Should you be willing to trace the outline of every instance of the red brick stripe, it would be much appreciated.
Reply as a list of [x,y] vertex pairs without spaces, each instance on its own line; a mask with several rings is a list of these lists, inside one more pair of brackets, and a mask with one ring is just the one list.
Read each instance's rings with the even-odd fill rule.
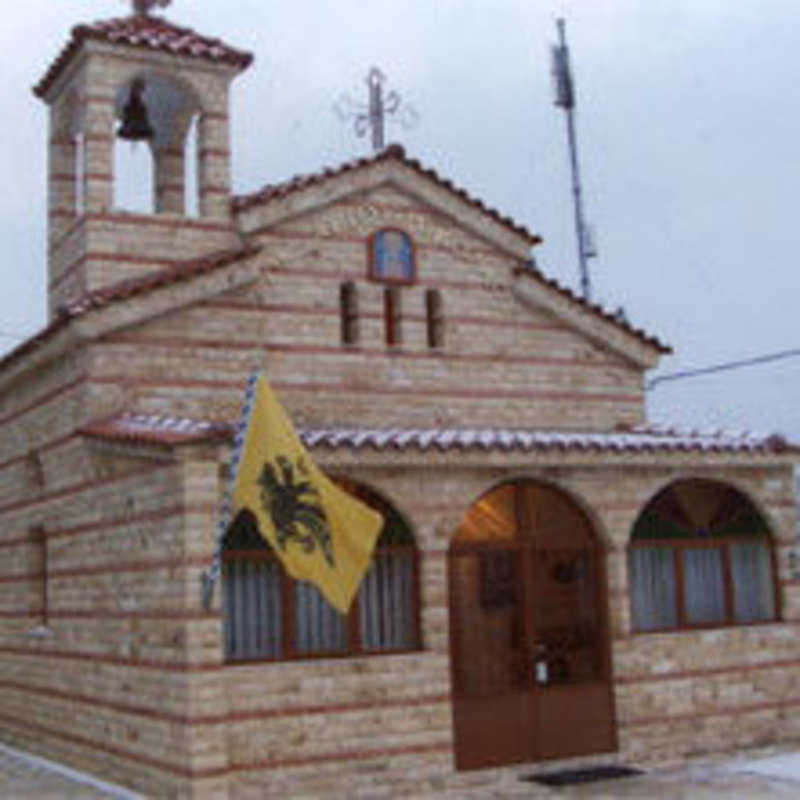
[[0,513],[15,510],[29,506],[41,504],[89,489],[123,482],[129,479],[151,474],[163,469],[176,466],[171,460],[165,460],[153,466],[152,464],[142,468],[108,478],[97,479],[79,482],[63,488],[47,493],[40,494],[36,497],[16,501],[0,506]]
[[[207,300],[200,303],[203,307],[224,310],[232,310],[240,312],[267,313],[287,313],[295,315],[300,314],[318,316],[322,315],[339,316],[340,312],[338,308],[324,308],[294,304],[247,303],[221,300]],[[541,323],[517,321],[498,318],[481,317],[461,315],[462,316],[448,316],[448,321],[455,323],[524,330],[575,332],[566,325],[559,323]],[[421,322],[427,319],[421,315],[404,314],[402,318]],[[374,319],[383,319],[383,313],[360,313],[359,316]],[[483,288],[482,284],[473,284],[471,288]],[[609,364],[617,363],[609,361]]]
[[83,523],[68,527],[47,529],[47,540],[63,537],[71,537],[93,532],[113,529],[146,522],[162,521],[171,517],[194,513],[213,513],[218,510],[216,505],[212,503],[187,506],[182,504],[154,510],[107,519],[107,518],[88,523]]
[[[194,609],[177,610],[165,609],[157,609],[126,611],[114,609],[62,609],[55,611],[48,608],[47,613],[48,619],[116,619],[165,620],[218,620],[221,613]],[[0,611],[0,617],[10,619],[22,619],[32,617],[42,617],[44,609],[12,609]]]
[[[167,569],[182,569],[194,567],[206,567],[210,565],[211,555],[206,556],[187,556],[178,558],[149,560],[145,561],[115,562],[105,564],[64,569],[48,569],[48,579],[136,572],[146,572]],[[4,580],[0,576],[0,581]]]
[[[272,385],[277,390],[287,392],[373,395],[380,396],[407,396],[411,395],[494,400],[508,399],[596,402],[641,403],[641,396],[637,394],[588,393],[552,391],[494,390],[458,390],[442,389],[436,386],[411,388],[351,386],[337,383],[307,382],[297,383],[275,380]],[[142,386],[168,388],[204,388],[220,390],[242,390],[242,381],[201,380],[197,379],[132,378],[122,375],[92,376],[88,382],[97,385]]]
[[[71,439],[75,438],[74,434],[70,433],[60,437],[47,443],[44,443],[34,448],[39,451],[43,451],[51,449],[65,443]],[[24,461],[29,457],[29,453],[25,453],[13,457],[4,462],[0,463],[0,471],[1,471],[18,462]]]
[[28,648],[0,646],[0,654],[38,659],[43,658],[58,659],[74,661],[111,664],[111,665],[160,671],[185,673],[192,672],[212,672],[221,670],[226,665],[216,662],[202,662],[198,663],[159,661],[152,659],[130,659],[97,653],[91,653],[50,649],[44,649],[37,646]]
[[54,728],[27,721],[21,722],[19,718],[4,714],[0,714],[0,721],[27,734],[35,733],[41,736],[47,736],[76,744],[97,752],[101,752],[124,760],[133,761],[164,772],[189,779],[216,777],[224,775],[230,771],[227,767],[221,768],[208,768],[200,770],[195,770],[178,766],[173,762],[166,762],[141,754],[130,751],[68,732],[61,728]]
[[452,753],[452,743],[448,741],[428,744],[414,745],[399,747],[328,753],[316,753],[308,756],[289,759],[267,759],[258,761],[233,763],[230,771],[260,771],[309,766],[325,762],[363,761],[378,758],[428,753]]
[[4,417],[0,418],[0,426],[7,424],[18,417],[51,401],[62,394],[72,390],[86,380],[87,376],[85,373],[80,375],[74,380],[40,396],[29,404],[8,414]]
[[780,711],[800,706],[800,699],[794,698],[777,701],[743,705],[736,707],[727,707],[676,714],[664,714],[656,716],[636,718],[626,721],[617,721],[621,727],[631,726],[635,727],[651,725],[668,724],[676,722],[697,720],[706,718],[724,716],[733,716],[738,717],[744,714],[757,713],[765,711]]
[[415,698],[343,704],[335,704],[311,706],[300,706],[278,709],[261,709],[250,711],[203,715],[188,715],[175,713],[145,706],[101,699],[74,692],[67,692],[49,687],[33,686],[16,681],[2,680],[0,687],[27,694],[108,709],[113,711],[177,724],[196,725],[216,725],[228,723],[300,716],[349,713],[356,713],[364,711],[427,706],[449,702],[450,698],[448,694],[434,695]]
[[[336,234],[326,234],[311,232],[277,230],[266,227],[262,227],[250,232],[250,235],[257,235],[277,239],[307,241],[327,241],[351,244],[357,244],[365,247],[365,237],[356,235]],[[457,256],[463,259],[465,255],[484,258],[493,257],[501,262],[506,263],[513,259],[495,250],[483,248],[452,248],[442,245],[429,243],[415,242],[415,248],[419,251],[425,251],[440,252]]]
[[[276,352],[342,357],[355,356],[379,357],[387,355],[387,348],[349,347],[293,344],[258,340],[237,340],[195,339],[172,337],[146,337],[128,334],[112,334],[103,338],[104,343],[144,346],[182,348],[230,349],[247,350],[258,348]],[[439,353],[428,351],[401,351],[391,354],[393,358],[416,360],[442,360],[458,362],[509,363],[540,366],[580,366],[586,368],[606,369],[618,366],[614,362],[577,358],[527,357],[488,353]],[[374,314],[373,318],[383,318],[378,314]]]
[[[364,278],[364,270],[338,270],[334,272],[327,270],[321,270],[309,268],[283,267],[271,266],[264,269],[265,273],[279,275],[287,275],[293,277],[307,277],[319,280],[327,280],[338,283],[344,280],[360,280]],[[475,290],[485,292],[493,292],[496,285],[478,281],[450,281],[438,279],[422,279],[417,281],[415,285],[446,289],[446,288],[466,291]],[[432,250],[434,245],[429,246]]]
[[615,677],[614,682],[620,685],[625,685],[700,678],[737,673],[744,673],[767,670],[800,667],[800,658],[792,659],[777,659],[773,661],[764,661],[751,664],[740,664],[722,667],[715,667],[681,671],[659,674],[644,673],[629,675],[619,675]]

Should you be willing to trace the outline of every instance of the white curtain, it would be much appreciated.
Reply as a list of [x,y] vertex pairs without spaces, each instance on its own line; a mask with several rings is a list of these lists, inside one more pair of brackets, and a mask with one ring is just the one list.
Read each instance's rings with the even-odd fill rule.
[[673,550],[669,547],[636,547],[630,551],[630,564],[632,599],[633,629],[643,631],[673,628],[678,626],[677,614],[676,585]]
[[746,541],[730,545],[731,567],[734,586],[734,614],[737,622],[754,622],[775,619],[775,601],[772,577],[772,569],[769,546],[765,541]]
[[234,660],[272,659],[282,657],[282,645],[281,578],[279,565],[275,560],[237,559],[223,563],[223,606],[226,658]]
[[682,551],[683,562],[684,596],[687,622],[691,624],[706,624],[722,622],[726,620],[724,579],[721,549],[716,547],[704,547],[702,548],[687,548]]
[[397,552],[377,553],[363,581],[359,598],[362,646],[366,650],[388,650],[414,647],[414,595],[413,591],[414,565],[414,552]]
[[303,581],[296,581],[295,586],[295,632],[296,636],[295,649],[298,654],[329,653],[347,650],[348,644],[347,617],[342,615],[330,605],[321,593],[313,584]]

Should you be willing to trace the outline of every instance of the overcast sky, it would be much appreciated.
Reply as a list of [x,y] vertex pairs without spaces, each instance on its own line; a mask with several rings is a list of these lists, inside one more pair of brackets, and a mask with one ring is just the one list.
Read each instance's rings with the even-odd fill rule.
[[[534,254],[544,272],[575,288],[578,276],[563,112],[553,107],[548,48],[555,37],[555,18],[565,15],[577,95],[577,128],[587,216],[596,231],[600,257],[590,262],[595,297],[612,310],[622,305],[630,320],[675,347],[675,355],[663,359],[657,375],[800,347],[797,318],[800,246],[796,198],[800,184],[800,102],[796,86],[800,56],[797,0],[370,0],[174,0],[167,18],[255,53],[255,63],[233,86],[234,190],[240,192],[367,153],[369,145],[331,111],[343,92],[362,100],[366,71],[375,63],[420,118],[413,129],[388,124],[387,140],[403,142],[407,152],[545,238]],[[45,324],[46,112],[29,91],[67,40],[72,25],[129,13],[130,3],[119,0],[30,0],[8,5],[0,31],[0,101],[5,112],[0,163],[6,191],[0,195],[0,228],[5,251],[0,317],[0,348],[7,350]],[[800,440],[800,357],[737,372],[658,385],[649,395],[650,419],[686,427],[781,430]]]

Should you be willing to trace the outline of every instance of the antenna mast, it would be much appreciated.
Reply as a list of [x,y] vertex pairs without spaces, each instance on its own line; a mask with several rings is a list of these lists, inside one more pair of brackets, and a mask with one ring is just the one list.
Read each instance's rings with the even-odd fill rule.
[[575,98],[565,33],[565,22],[562,17],[556,21],[560,43],[552,47],[552,66],[555,94],[555,105],[564,109],[565,113],[571,170],[575,223],[578,251],[581,292],[584,299],[589,300],[591,295],[591,286],[587,259],[597,256],[590,231],[584,220],[574,117]]

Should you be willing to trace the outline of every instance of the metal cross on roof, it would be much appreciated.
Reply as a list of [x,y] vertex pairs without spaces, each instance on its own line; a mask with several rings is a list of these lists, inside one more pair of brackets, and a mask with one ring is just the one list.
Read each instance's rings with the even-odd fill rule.
[[334,106],[334,110],[342,120],[354,118],[356,135],[362,137],[370,130],[373,150],[377,152],[384,148],[384,127],[387,116],[397,115],[399,121],[405,129],[417,123],[418,115],[410,105],[403,104],[400,95],[393,90],[384,95],[383,88],[386,78],[380,69],[373,66],[368,73],[366,80],[369,92],[367,107],[356,103],[348,96],[342,96]]
[[157,6],[163,8],[168,6],[171,2],[171,0],[132,0],[134,13],[145,16],[149,15],[151,9]]

